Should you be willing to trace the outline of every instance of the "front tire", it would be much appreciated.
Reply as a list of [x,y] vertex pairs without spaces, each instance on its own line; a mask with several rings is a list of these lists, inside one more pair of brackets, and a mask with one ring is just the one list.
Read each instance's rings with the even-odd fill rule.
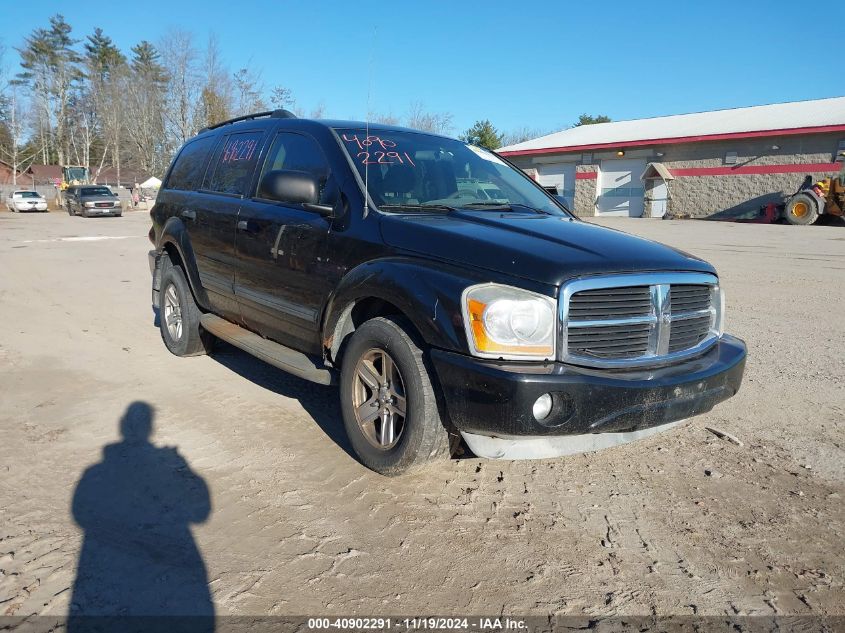
[[207,354],[213,345],[213,336],[202,328],[200,324],[201,311],[196,303],[182,268],[171,264],[163,268],[159,298],[159,323],[162,339],[170,352],[178,356],[191,356]]
[[440,418],[434,390],[424,358],[424,353],[409,335],[404,322],[391,317],[379,317],[367,321],[355,331],[344,352],[341,367],[340,397],[344,424],[352,446],[364,464],[378,473],[389,476],[399,475],[434,461],[447,459],[450,454],[449,436]]
[[816,222],[819,216],[818,206],[818,202],[812,195],[805,193],[798,193],[789,200],[786,205],[784,211],[784,215],[787,221],[793,225],[810,225]]

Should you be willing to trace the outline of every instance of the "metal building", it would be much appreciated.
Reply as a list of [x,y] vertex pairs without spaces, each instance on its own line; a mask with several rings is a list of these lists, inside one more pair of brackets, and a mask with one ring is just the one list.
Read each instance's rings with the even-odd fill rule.
[[836,155],[845,149],[845,97],[832,98],[579,126],[498,150],[550,190],[565,197],[571,209],[581,216],[609,215],[662,217],[666,214],[695,217],[751,215],[768,202],[778,202],[796,190],[806,175],[821,179],[837,171]]

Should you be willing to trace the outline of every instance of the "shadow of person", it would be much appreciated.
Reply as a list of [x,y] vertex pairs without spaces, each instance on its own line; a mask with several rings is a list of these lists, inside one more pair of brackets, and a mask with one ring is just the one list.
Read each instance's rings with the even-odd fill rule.
[[77,485],[72,502],[73,518],[85,532],[71,602],[68,626],[69,632],[150,630],[187,631],[214,631],[214,614],[205,565],[192,536],[189,524],[204,522],[211,512],[209,492],[203,479],[191,470],[185,459],[173,447],[158,447],[150,443],[153,427],[154,409],[145,402],[133,402],[120,420],[121,441],[104,447],[102,461],[87,468]]

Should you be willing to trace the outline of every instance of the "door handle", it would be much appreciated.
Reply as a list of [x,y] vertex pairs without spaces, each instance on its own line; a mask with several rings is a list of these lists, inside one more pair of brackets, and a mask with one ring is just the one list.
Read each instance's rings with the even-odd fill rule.
[[257,233],[259,229],[256,224],[247,220],[241,220],[237,222],[237,230],[249,233]]
[[180,216],[185,219],[194,220],[196,219],[196,213],[195,211],[186,209],[186,210],[181,211]]

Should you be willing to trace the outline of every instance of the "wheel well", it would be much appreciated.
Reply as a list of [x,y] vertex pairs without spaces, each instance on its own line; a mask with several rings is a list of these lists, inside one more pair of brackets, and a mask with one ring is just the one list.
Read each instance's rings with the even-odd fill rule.
[[[335,367],[339,365],[345,344],[357,328],[367,321],[375,317],[396,316],[407,318],[397,306],[385,300],[374,297],[369,297],[357,300],[344,308],[332,334],[324,338],[324,345],[329,359]],[[408,334],[418,338],[418,332],[414,331]]]
[[[180,266],[188,282],[188,286],[196,303],[202,309],[206,309],[197,296],[198,290],[194,286],[191,280],[191,273],[188,269],[177,247],[171,242],[166,242],[162,248],[162,252],[167,255],[167,258],[172,266]],[[162,264],[159,268],[159,281],[164,273],[165,267],[163,257]]]
[[184,263],[178,250],[173,243],[168,242],[164,245],[163,250],[167,255],[171,263],[171,264],[181,266],[185,271]]

